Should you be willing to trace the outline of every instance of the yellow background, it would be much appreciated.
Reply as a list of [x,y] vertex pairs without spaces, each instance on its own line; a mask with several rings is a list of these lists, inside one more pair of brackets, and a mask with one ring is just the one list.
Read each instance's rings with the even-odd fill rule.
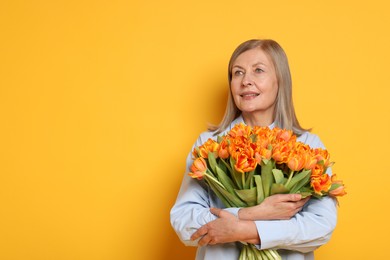
[[0,260],[58,260],[193,259],[196,250],[181,244],[169,223],[169,211],[176,197],[184,170],[185,159],[199,133],[205,130],[207,123],[218,123],[223,114],[227,91],[227,62],[234,48],[243,41],[252,38],[273,38],[283,46],[289,58],[293,77],[295,105],[301,123],[320,135],[336,163],[333,169],[347,185],[348,195],[340,200],[339,221],[331,241],[316,251],[316,259],[384,259],[390,256],[388,245],[389,223],[388,218],[390,174],[388,164],[390,113],[389,63],[390,59],[389,9],[385,1],[257,1],[211,1],[207,0],[187,1],[118,1],[43,1],[2,0],[0,4]]

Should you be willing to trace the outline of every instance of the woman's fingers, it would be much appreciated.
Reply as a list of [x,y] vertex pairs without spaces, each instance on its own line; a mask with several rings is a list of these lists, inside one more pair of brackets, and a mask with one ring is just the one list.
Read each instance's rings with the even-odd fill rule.
[[220,217],[220,212],[221,214],[222,209],[216,208],[210,208],[210,212],[215,215],[215,216]]
[[201,227],[191,236],[191,240],[196,240],[201,237],[207,234],[208,229],[207,225],[205,225]]

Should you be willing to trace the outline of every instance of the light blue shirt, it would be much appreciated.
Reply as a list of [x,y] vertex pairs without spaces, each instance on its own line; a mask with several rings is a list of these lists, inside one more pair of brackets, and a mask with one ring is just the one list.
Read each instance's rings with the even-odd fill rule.
[[[255,221],[256,226],[261,240],[261,245],[256,245],[262,249],[276,248],[284,260],[307,260],[314,259],[313,251],[320,246],[324,244],[329,240],[337,222],[337,209],[335,200],[329,197],[324,197],[321,199],[311,199],[306,204],[302,210],[289,220],[277,220]],[[191,152],[187,158],[186,163],[187,167],[177,199],[171,210],[170,217],[172,226],[183,243],[188,246],[197,246],[197,241],[190,241],[191,235],[199,228],[207,223],[218,218],[210,212],[210,207],[225,208],[223,204],[206,185],[199,181],[188,176],[189,169],[193,162]],[[220,260],[238,259],[240,251],[240,243],[227,243],[208,246],[198,247],[197,252],[196,259],[201,260]],[[318,136],[307,132],[298,137],[298,141],[305,143],[314,148],[325,148]],[[201,145],[210,138],[216,139],[212,132],[204,132],[199,137],[193,147]],[[230,126],[223,134],[229,131],[237,123],[244,123],[243,118],[240,116],[232,122]],[[224,209],[237,216],[239,208],[226,208]],[[274,128],[273,123],[268,127]]]

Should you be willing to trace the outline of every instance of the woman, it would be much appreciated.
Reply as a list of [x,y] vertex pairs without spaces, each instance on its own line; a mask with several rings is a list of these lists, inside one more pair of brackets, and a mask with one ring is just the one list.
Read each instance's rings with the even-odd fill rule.
[[[247,208],[224,208],[223,204],[207,186],[185,174],[176,202],[171,211],[171,224],[184,244],[198,247],[196,259],[238,259],[240,251],[238,240],[256,244],[259,249],[275,248],[284,259],[294,260],[307,259],[314,259],[313,251],[328,241],[336,225],[337,213],[335,200],[330,197],[325,197],[321,199],[303,199],[297,194],[281,194],[270,196],[259,205]],[[278,127],[291,130],[298,136],[298,140],[309,145],[313,148],[324,147],[319,138],[301,127],[296,117],[292,100],[292,86],[290,72],[286,55],[278,43],[272,40],[250,40],[240,44],[233,53],[229,63],[228,72],[230,91],[225,115],[219,126],[213,127],[200,135],[194,146],[199,146],[211,138],[216,139],[218,135],[222,135],[230,130],[235,124],[244,123],[252,127],[259,126]],[[187,158],[187,172],[192,163],[191,152]]]

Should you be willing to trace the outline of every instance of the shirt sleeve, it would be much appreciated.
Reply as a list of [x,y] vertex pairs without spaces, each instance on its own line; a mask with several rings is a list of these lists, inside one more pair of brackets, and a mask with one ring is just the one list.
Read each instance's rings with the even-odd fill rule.
[[327,197],[320,199],[312,199],[305,205],[304,209],[289,220],[261,221],[255,221],[256,226],[261,240],[261,249],[275,248],[299,251],[305,253],[312,251],[329,241],[332,233],[336,225],[337,219],[336,203],[333,198]]
[[[189,169],[193,161],[190,153],[187,158],[186,163],[186,172],[184,175],[178,196],[175,203],[170,212],[170,216],[171,224],[181,241],[188,246],[197,246],[198,241],[191,241],[190,238],[193,233],[202,226],[218,218],[209,211],[212,204],[210,198],[210,194],[212,191],[202,182],[188,176]],[[200,145],[210,137],[209,134],[202,134],[193,147]],[[224,209],[237,216],[238,214],[238,208],[230,208]]]
[[[256,226],[261,240],[261,249],[266,249],[271,248],[292,250],[299,251],[304,253],[312,251],[329,241],[332,233],[336,225],[337,219],[337,203],[335,199],[330,197],[323,197],[320,199],[311,198],[301,211],[289,220],[255,221]],[[300,137],[301,141],[309,145],[313,148],[325,148],[318,136],[308,133]],[[328,174],[331,174],[331,170],[328,168]]]

